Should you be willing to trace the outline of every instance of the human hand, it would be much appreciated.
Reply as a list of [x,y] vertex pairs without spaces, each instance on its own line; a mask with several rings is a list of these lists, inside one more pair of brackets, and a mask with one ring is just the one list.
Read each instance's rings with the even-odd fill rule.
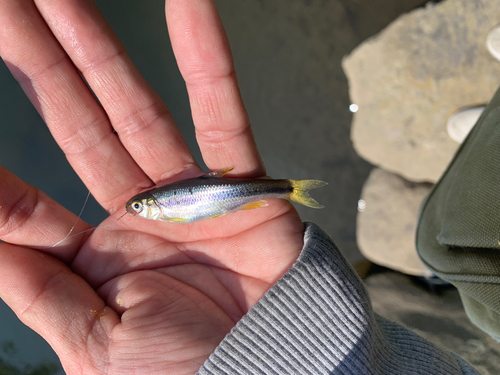
[[[159,182],[164,183],[195,176],[201,173],[165,106],[140,75],[94,4],[86,0],[0,0],[0,55],[44,119],[72,166],[97,200],[111,215],[96,229],[54,245],[64,238],[76,221],[75,216],[41,192],[0,167],[0,237],[4,242],[0,243],[0,296],[15,312],[21,320],[45,338],[57,353],[67,374],[195,373],[232,327],[293,263],[302,247],[303,225],[293,207],[284,200],[270,200],[268,207],[233,214],[216,219],[188,224],[156,222],[127,215],[118,222],[126,201],[136,193]],[[166,0],[166,16],[173,48],[188,90],[198,142],[205,162],[212,171],[235,165],[233,176],[260,177],[265,175],[239,93],[228,43],[215,8],[210,0]],[[92,227],[79,219],[72,233],[84,231]],[[80,72],[99,99],[99,104],[80,76]]]

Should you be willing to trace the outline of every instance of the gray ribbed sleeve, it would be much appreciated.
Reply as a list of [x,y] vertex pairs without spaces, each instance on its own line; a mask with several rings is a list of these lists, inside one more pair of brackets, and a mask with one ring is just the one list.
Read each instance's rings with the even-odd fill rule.
[[374,314],[366,291],[361,281],[328,236],[315,224],[307,223],[303,251],[294,265],[235,326],[201,368],[198,374],[353,374],[357,375],[370,374],[423,374],[480,374],[467,363],[450,352],[443,351],[407,329]]

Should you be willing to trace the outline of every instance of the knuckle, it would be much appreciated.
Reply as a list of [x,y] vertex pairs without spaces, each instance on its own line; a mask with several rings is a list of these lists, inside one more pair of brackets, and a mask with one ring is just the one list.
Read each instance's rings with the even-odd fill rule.
[[[65,134],[59,134],[57,140],[59,145],[66,155],[82,154],[90,150],[96,149],[105,139],[113,134],[110,126],[101,126],[106,123],[106,120],[100,117],[97,117],[86,122],[75,131],[69,132],[65,130]],[[68,127],[60,126],[65,129]]]
[[170,113],[167,107],[160,101],[155,101],[141,108],[134,110],[115,121],[114,125],[120,136],[132,137],[135,134],[146,129],[151,126],[169,117]]
[[245,136],[249,133],[250,129],[250,125],[244,124],[244,125],[230,129],[216,129],[196,130],[196,135],[205,143],[213,145],[220,144],[226,144],[231,141]]
[[0,238],[2,238],[17,230],[26,224],[26,223],[34,212],[38,201],[38,190],[32,186],[28,186],[24,189],[19,191],[6,202],[2,202],[2,206],[0,210]]

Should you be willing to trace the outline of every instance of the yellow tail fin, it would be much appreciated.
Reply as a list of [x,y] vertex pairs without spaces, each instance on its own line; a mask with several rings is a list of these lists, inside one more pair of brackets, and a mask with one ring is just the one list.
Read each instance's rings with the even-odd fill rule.
[[327,185],[329,184],[325,182],[318,180],[290,180],[293,190],[289,198],[293,201],[308,207],[315,208],[322,208],[325,207],[317,202],[317,201],[310,197],[308,191],[317,188]]

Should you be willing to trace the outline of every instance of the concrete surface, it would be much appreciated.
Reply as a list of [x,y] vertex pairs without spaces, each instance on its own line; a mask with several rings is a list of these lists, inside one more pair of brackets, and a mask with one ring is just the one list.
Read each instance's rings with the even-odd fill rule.
[[[341,67],[341,59],[365,39],[377,33],[400,14],[422,4],[421,0],[305,0],[240,1],[216,0],[232,46],[241,88],[253,125],[258,144],[269,173],[272,177],[319,178],[330,182],[328,189],[317,190],[315,197],[328,208],[320,211],[299,209],[304,219],[315,221],[328,232],[352,264],[363,260],[356,245],[355,231],[356,209],[362,186],[372,167],[356,155],[349,139],[351,114],[348,110],[349,102],[347,82]],[[70,168],[37,114],[5,67],[0,64],[0,163],[39,188],[76,213],[80,210],[88,192]],[[167,103],[198,159],[186,93],[168,42],[163,12],[163,0],[131,1],[112,2],[100,0],[98,4],[124,43],[136,65]],[[20,374],[26,374],[23,352],[31,351],[26,334],[29,330],[8,313],[0,316],[1,365],[7,364],[21,370]],[[85,210],[82,218],[97,225],[105,215],[93,201]],[[405,280],[382,277],[381,293],[390,297]],[[46,363],[55,364],[57,359],[44,345],[39,344],[39,352]],[[432,294],[433,308],[441,312],[441,306],[450,302]],[[453,312],[463,317],[463,312],[454,294]],[[462,323],[458,323],[450,332],[460,339]],[[427,291],[417,290],[414,298],[427,298]],[[401,316],[394,314],[390,318],[401,320]],[[0,375],[9,373],[5,366]],[[12,334],[5,335],[7,326]],[[405,324],[412,320],[406,316]]]
[[436,345],[458,354],[464,359],[470,363],[482,374],[496,375],[500,373],[500,344],[473,325],[464,313],[457,290],[452,287],[436,287],[432,289],[427,288],[418,279],[394,272],[382,270],[382,273],[375,273],[366,279],[366,285],[369,291],[373,306],[375,311],[384,317],[402,324]]

